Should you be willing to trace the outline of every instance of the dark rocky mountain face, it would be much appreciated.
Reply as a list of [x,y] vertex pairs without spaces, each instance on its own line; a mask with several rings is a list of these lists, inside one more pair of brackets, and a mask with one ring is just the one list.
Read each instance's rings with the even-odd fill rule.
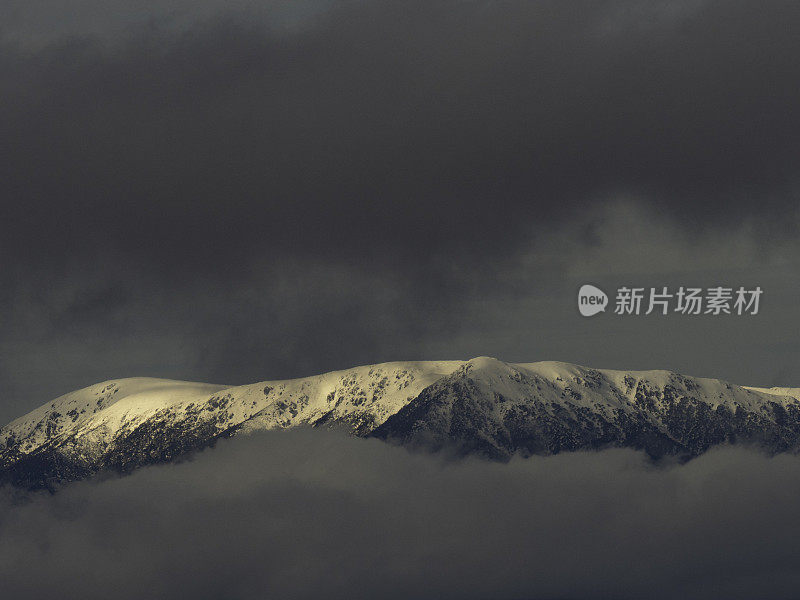
[[[425,389],[419,396],[374,430],[372,436],[406,445],[434,449],[451,448],[462,454],[476,453],[492,459],[506,460],[516,453],[524,456],[613,447],[627,447],[645,451],[652,458],[671,456],[692,458],[719,444],[749,444],[776,453],[800,449],[800,405],[796,398],[775,396],[717,381],[714,392],[709,398],[709,381],[663,372],[649,379],[646,374],[625,374],[619,382],[600,371],[587,369],[570,377],[558,375],[553,379],[508,365],[492,364],[487,368],[467,366]],[[506,396],[499,389],[512,390]]]
[[670,457],[689,459],[719,444],[751,444],[772,453],[796,451],[800,446],[800,401],[797,389],[763,390],[663,371],[634,372],[598,370],[562,363],[548,362],[513,365],[485,357],[463,362],[389,363],[285,382],[268,382],[231,388],[157,380],[138,379],[100,384],[66,395],[0,429],[0,481],[27,488],[57,488],[60,484],[106,472],[123,474],[146,465],[180,460],[224,438],[256,431],[302,426],[342,428],[356,436],[369,436],[413,447],[475,455],[504,461],[516,454],[524,456],[615,447],[640,449],[655,459]]
[[204,421],[197,423],[176,420],[174,415],[166,414],[147,421],[132,430],[120,432],[106,448],[84,450],[82,440],[75,435],[46,444],[29,454],[18,455],[16,459],[8,460],[0,476],[0,483],[7,482],[15,486],[30,489],[55,489],[65,482],[85,479],[103,472],[123,475],[143,466],[178,461],[190,456],[192,452],[211,447],[220,439],[231,436],[237,429],[233,428],[219,430],[214,421]]

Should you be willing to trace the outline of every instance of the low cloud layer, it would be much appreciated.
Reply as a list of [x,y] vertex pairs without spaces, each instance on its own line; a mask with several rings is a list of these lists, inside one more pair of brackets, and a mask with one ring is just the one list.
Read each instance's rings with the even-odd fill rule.
[[800,493],[800,457],[768,457],[744,449],[718,449],[682,466],[654,467],[633,451],[578,453],[493,464],[476,460],[454,461],[324,431],[271,432],[228,441],[186,463],[144,469],[127,478],[75,484],[50,497],[44,496],[0,510],[0,576],[4,593],[17,598],[266,598],[450,598],[454,599],[621,598],[790,598],[798,588],[796,499]]

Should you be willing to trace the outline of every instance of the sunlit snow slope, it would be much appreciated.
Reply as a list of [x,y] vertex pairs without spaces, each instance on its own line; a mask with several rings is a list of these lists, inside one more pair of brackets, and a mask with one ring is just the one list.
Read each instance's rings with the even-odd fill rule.
[[248,431],[291,427],[304,424],[339,426],[359,435],[366,434],[413,399],[427,386],[458,368],[462,363],[458,361],[436,362],[397,362],[360,367],[301,379],[263,382],[233,387],[145,378],[111,380],[67,394],[13,421],[0,431],[0,466],[13,480],[30,478],[51,481],[81,478],[106,468],[124,472],[141,465],[172,460],[190,450],[209,445],[220,437]]

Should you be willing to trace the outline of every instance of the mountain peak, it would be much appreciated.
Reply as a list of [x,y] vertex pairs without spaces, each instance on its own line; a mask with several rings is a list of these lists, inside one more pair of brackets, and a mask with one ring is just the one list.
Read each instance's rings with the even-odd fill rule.
[[220,438],[262,430],[309,426],[342,427],[359,436],[372,436],[409,445],[455,448],[459,451],[504,460],[514,454],[528,455],[611,447],[628,447],[644,450],[652,456],[696,456],[716,444],[755,443],[774,453],[800,449],[800,396],[796,388],[746,388],[715,379],[691,377],[668,371],[621,371],[593,368],[553,361],[514,364],[481,355],[465,361],[408,361],[367,365],[299,379],[267,381],[237,387],[149,378],[112,379],[60,397],[0,428],[0,478],[26,485],[42,486],[85,477],[104,469],[125,472],[143,465],[172,460],[188,452],[214,444]]

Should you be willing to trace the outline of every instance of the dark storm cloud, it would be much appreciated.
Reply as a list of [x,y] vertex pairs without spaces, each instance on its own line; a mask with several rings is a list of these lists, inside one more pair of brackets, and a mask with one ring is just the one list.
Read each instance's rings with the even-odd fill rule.
[[72,485],[52,497],[40,497],[25,505],[5,506],[0,514],[0,579],[5,593],[20,598],[174,598],[403,598],[506,599],[529,598],[712,598],[793,597],[798,586],[796,497],[800,491],[800,461],[791,455],[771,458],[745,450],[716,450],[683,466],[655,468],[634,451],[576,453],[514,461],[506,465],[410,454],[403,449],[317,430],[271,433],[227,442],[185,464],[145,469],[125,479]]
[[690,3],[672,13],[638,8],[632,3],[550,3],[373,2],[338,4],[288,32],[275,26],[273,13],[235,6],[216,17],[211,4],[177,30],[159,13],[110,40],[119,23],[88,20],[30,49],[12,27],[23,18],[11,19],[2,64],[5,87],[0,131],[7,156],[1,165],[7,202],[3,241],[8,251],[43,253],[111,248],[178,269],[207,268],[210,260],[226,266],[255,252],[338,255],[353,258],[383,253],[420,256],[452,246],[497,255],[530,234],[526,226],[605,199],[610,193],[633,192],[693,218],[721,218],[796,206],[799,94],[792,75],[800,68],[794,25],[800,14],[795,3]]
[[[490,353],[512,359],[557,358],[598,363],[604,334],[586,343],[581,325],[552,316],[576,283],[565,276],[584,260],[583,252],[648,258],[666,247],[643,240],[637,250],[591,244],[612,222],[586,220],[613,199],[630,198],[661,218],[655,225],[678,233],[665,258],[714,231],[737,231],[744,220],[764,246],[780,246],[797,231],[797,163],[800,147],[797,24],[800,9],[795,3],[687,2],[652,8],[625,2],[175,2],[158,3],[90,2],[82,4],[7,2],[0,8],[0,179],[3,193],[0,208],[0,381],[3,421],[70,389],[120,375],[152,375],[233,383],[299,375],[379,360],[460,357]],[[775,352],[744,374],[768,378],[797,357]],[[733,359],[706,359],[695,371],[729,377],[743,371]],[[638,366],[642,348],[606,357],[619,367]],[[660,263],[667,271],[686,266],[686,256]],[[739,265],[723,254],[713,266],[721,271]],[[745,253],[751,273],[764,269]],[[530,257],[543,249],[549,261]],[[613,348],[633,347],[627,338]]]

